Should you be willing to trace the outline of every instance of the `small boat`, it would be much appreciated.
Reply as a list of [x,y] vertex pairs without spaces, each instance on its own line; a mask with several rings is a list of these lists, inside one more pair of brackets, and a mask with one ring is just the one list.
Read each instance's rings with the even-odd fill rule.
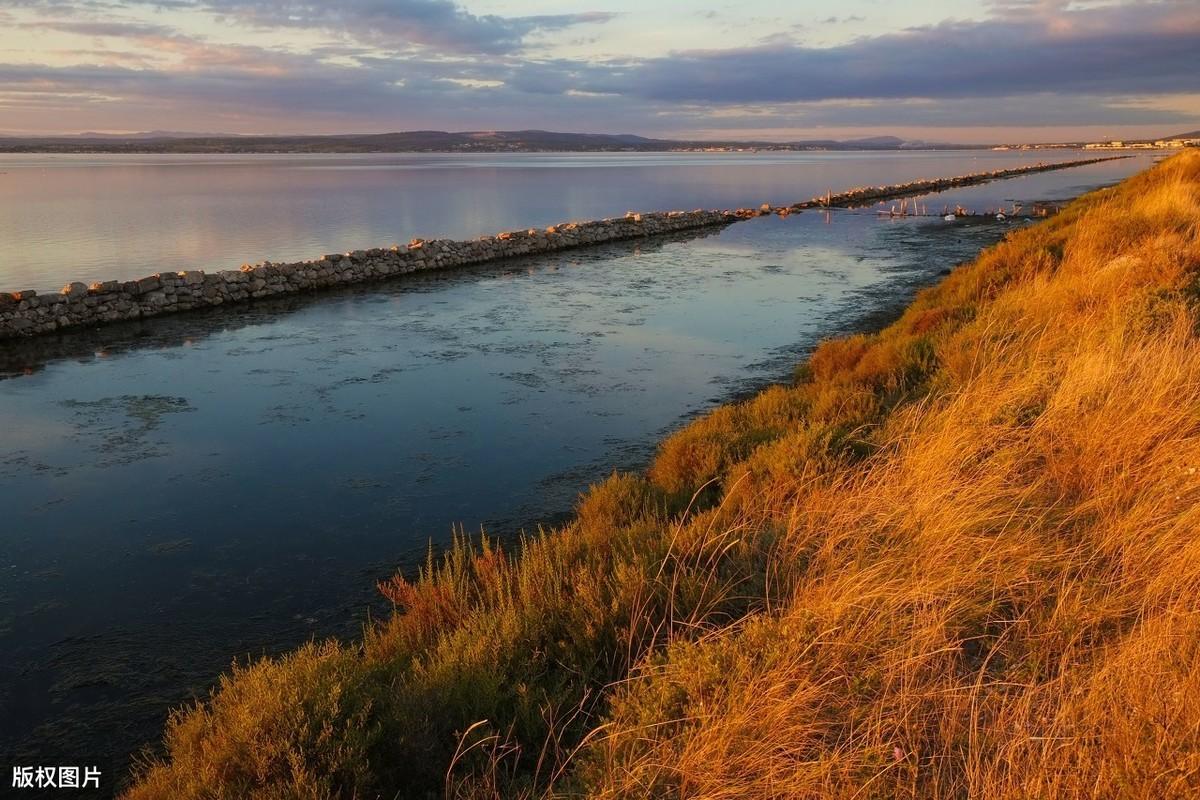
[[952,213],[946,215],[942,218],[946,221],[955,221],[956,219],[956,215]]

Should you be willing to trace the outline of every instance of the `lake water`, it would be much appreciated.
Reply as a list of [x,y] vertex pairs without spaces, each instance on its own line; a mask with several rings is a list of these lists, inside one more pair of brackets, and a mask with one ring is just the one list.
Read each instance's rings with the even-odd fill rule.
[[[120,775],[132,751],[157,737],[169,708],[203,693],[234,658],[280,651],[314,636],[353,635],[369,613],[384,610],[372,590],[375,580],[420,561],[428,545],[448,542],[455,526],[507,535],[569,513],[578,491],[614,469],[644,466],[657,439],[703,409],[783,376],[818,338],[868,323],[1019,223],[878,218],[868,210],[769,217],[687,235],[617,244],[30,341],[0,343],[0,632],[0,768],[12,763],[99,763]],[[291,169],[292,159],[198,165],[101,166],[70,199],[44,185],[42,198],[73,246],[0,218],[7,229],[0,253],[34,284],[48,282],[68,256],[102,274],[142,274],[150,252],[232,257],[221,224],[247,255],[286,257],[386,241],[385,230],[454,235],[658,206],[734,205],[799,199],[825,189],[998,167],[989,154],[826,157],[815,179],[787,158],[733,165],[670,158],[520,157],[463,167],[451,157],[306,160],[340,166]],[[1026,177],[932,196],[925,202],[983,208],[1013,200],[1062,199],[1144,168],[1141,159]],[[422,185],[425,203],[386,202],[406,180]],[[125,235],[74,215],[123,214]],[[44,173],[88,175],[75,158]],[[354,175],[361,175],[363,197],[349,208],[339,203],[353,195]],[[456,176],[442,191],[422,175]],[[280,187],[290,180],[306,187],[298,200]],[[151,216],[107,208],[130,201]],[[377,161],[403,169],[359,169]],[[40,218],[20,206],[33,229]]]
[[69,281],[127,280],[162,271],[235,268],[246,262],[299,260],[327,253],[408,242],[412,238],[463,238],[578,219],[593,219],[639,211],[788,204],[833,190],[1085,157],[1081,152],[934,151],[905,153],[369,155],[323,156],[34,155],[0,154],[0,290],[56,290]]

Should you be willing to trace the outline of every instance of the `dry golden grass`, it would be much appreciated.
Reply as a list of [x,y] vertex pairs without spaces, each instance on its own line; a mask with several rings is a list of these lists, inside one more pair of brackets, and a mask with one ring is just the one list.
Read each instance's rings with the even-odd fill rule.
[[[746,501],[785,527],[769,570],[780,577],[774,607],[739,626],[679,643],[620,688],[605,735],[589,748],[581,788],[595,797],[1185,797],[1200,793],[1200,357],[1194,293],[1200,262],[1200,157],[1197,152],[1089,205],[1070,225],[1060,262],[1033,262],[984,298],[966,324],[948,330],[932,345],[939,368],[928,396],[891,412],[874,441],[876,451],[856,468],[831,470],[793,492],[783,476]],[[870,336],[824,347],[811,362],[814,379],[877,373]],[[1033,231],[992,252],[955,281],[982,285],[987,272],[1006,263],[1005,249],[1029,249],[1044,232]],[[778,443],[755,453],[755,461],[771,461]],[[922,321],[929,315],[918,310],[899,322]]]
[[666,440],[647,476],[615,475],[582,498],[575,523],[522,543],[517,554],[462,542],[414,582],[397,577],[382,587],[399,611],[356,644],[315,646],[241,669],[205,705],[176,714],[167,733],[168,759],[148,764],[128,797],[584,797],[613,798],[1178,797],[1200,795],[1200,152],[1188,151],[1117,188],[1084,197],[1055,219],[1015,234],[926,293],[888,330],[823,344],[791,385],[718,410]]

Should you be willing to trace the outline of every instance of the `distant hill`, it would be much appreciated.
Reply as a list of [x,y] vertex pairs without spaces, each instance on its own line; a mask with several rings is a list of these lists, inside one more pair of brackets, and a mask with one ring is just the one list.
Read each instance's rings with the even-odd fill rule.
[[905,140],[892,136],[876,136],[849,140],[842,143],[846,145],[856,145],[885,148],[899,148],[905,144]]
[[239,134],[233,134],[209,132],[188,132],[155,130],[151,131],[121,134],[98,132],[84,132],[68,138],[92,139],[127,140],[183,139],[200,138],[232,138],[239,137]]
[[[851,140],[803,140],[794,142],[681,140],[657,139],[631,134],[572,133],[539,130],[454,132],[423,130],[372,134],[312,135],[237,135],[154,131],[130,134],[85,133],[73,136],[35,137],[0,137],[0,152],[203,153],[376,153],[399,152],[648,152],[711,150],[870,150],[933,149],[928,145],[887,135]],[[938,144],[939,148],[965,146]]]

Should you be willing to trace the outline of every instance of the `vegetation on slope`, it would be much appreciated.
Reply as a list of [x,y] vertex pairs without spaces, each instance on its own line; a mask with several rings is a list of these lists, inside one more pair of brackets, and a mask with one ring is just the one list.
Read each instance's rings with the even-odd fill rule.
[[887,330],[823,343],[791,384],[714,411],[666,440],[647,475],[615,475],[582,497],[575,522],[527,540],[511,555],[491,543],[461,543],[412,583],[398,576],[380,587],[399,610],[353,645],[312,644],[288,656],[233,670],[208,703],[175,714],[166,733],[168,757],[145,766],[129,798],[491,797],[1165,797],[1200,792],[1200,266],[1200,153],[1188,152],[1112,189],[1088,195],[1048,222],[1016,233],[924,294]]

